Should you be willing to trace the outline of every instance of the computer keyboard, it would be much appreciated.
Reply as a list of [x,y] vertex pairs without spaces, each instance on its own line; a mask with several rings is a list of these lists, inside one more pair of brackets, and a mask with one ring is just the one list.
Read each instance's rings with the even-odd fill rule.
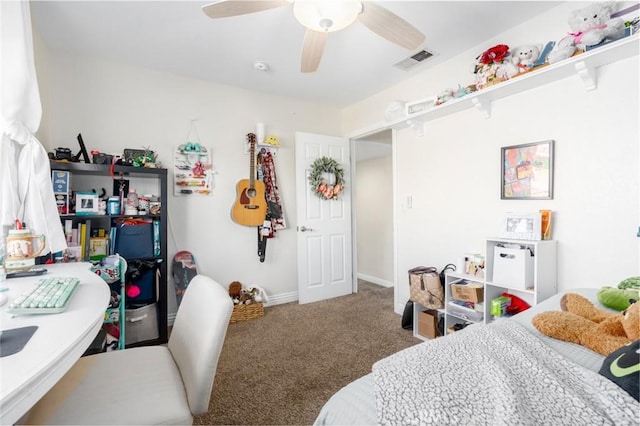
[[16,299],[7,306],[7,312],[17,315],[59,313],[65,311],[79,283],[79,279],[74,277],[48,277],[41,280],[34,288],[24,292]]

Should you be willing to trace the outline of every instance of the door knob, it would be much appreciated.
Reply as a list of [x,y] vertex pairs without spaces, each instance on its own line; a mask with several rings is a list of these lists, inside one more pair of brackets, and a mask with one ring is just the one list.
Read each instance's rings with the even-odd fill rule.
[[311,228],[307,228],[307,227],[303,225],[304,226],[299,226],[298,229],[301,233],[302,232],[312,231],[312,229]]

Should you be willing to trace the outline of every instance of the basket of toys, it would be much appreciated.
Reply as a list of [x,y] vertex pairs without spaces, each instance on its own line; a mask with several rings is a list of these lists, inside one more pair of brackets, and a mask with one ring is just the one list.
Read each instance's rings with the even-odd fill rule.
[[232,323],[254,319],[264,316],[264,306],[262,302],[262,292],[259,288],[253,287],[245,289],[241,283],[236,280],[229,285],[229,295],[234,303],[232,314],[229,322]]

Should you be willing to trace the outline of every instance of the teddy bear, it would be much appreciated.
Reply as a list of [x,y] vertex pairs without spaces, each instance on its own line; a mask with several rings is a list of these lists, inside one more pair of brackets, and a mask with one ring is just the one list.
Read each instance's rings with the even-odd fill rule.
[[229,296],[230,296],[234,303],[234,304],[238,304],[240,295],[243,287],[242,283],[238,281],[234,281],[229,284],[228,289]]
[[586,46],[591,46],[596,45],[608,38],[614,39],[623,35],[624,31],[624,21],[619,18],[610,19],[615,5],[615,1],[609,1],[605,2],[593,3],[585,7],[571,12],[568,22],[571,32],[557,43],[555,47],[550,53],[547,60],[552,64],[570,57],[578,50],[584,50]]
[[511,50],[511,62],[518,67],[520,73],[528,70],[532,68],[537,59],[538,59],[543,48],[543,44],[532,44],[526,45],[519,46]]
[[509,79],[514,77],[520,73],[525,72],[532,68],[534,64],[540,55],[543,47],[542,44],[530,44],[528,45],[523,45],[510,50],[508,55],[499,68],[497,74],[500,77],[504,79]]
[[615,313],[606,311],[597,307],[585,297],[575,293],[566,293],[561,299],[561,311],[550,311],[537,314],[532,318],[532,323],[537,330],[543,334],[560,340],[582,345],[602,355],[606,356],[625,345],[640,338],[640,303],[634,302],[625,312]]

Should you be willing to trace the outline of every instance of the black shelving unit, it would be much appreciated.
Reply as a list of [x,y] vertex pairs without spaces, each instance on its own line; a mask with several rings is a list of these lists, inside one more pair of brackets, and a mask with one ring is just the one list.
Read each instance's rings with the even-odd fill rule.
[[[120,179],[130,179],[141,180],[156,179],[158,184],[161,205],[159,214],[133,215],[82,215],[66,214],[60,216],[63,224],[65,220],[72,220],[74,224],[91,221],[93,227],[94,223],[108,232],[117,219],[132,217],[152,219],[160,221],[160,254],[151,258],[137,259],[126,259],[130,260],[155,260],[159,273],[156,298],[158,326],[158,338],[127,344],[127,348],[131,347],[163,344],[168,342],[168,334],[167,317],[168,313],[167,296],[168,275],[167,256],[167,204],[168,200],[167,193],[167,169],[159,168],[149,168],[128,166],[80,163],[50,160],[50,170],[69,171],[71,175],[71,188],[84,191],[90,189],[83,186],[83,179],[91,177],[92,181],[96,177],[106,181],[116,181]],[[108,189],[108,195],[112,195]]]

